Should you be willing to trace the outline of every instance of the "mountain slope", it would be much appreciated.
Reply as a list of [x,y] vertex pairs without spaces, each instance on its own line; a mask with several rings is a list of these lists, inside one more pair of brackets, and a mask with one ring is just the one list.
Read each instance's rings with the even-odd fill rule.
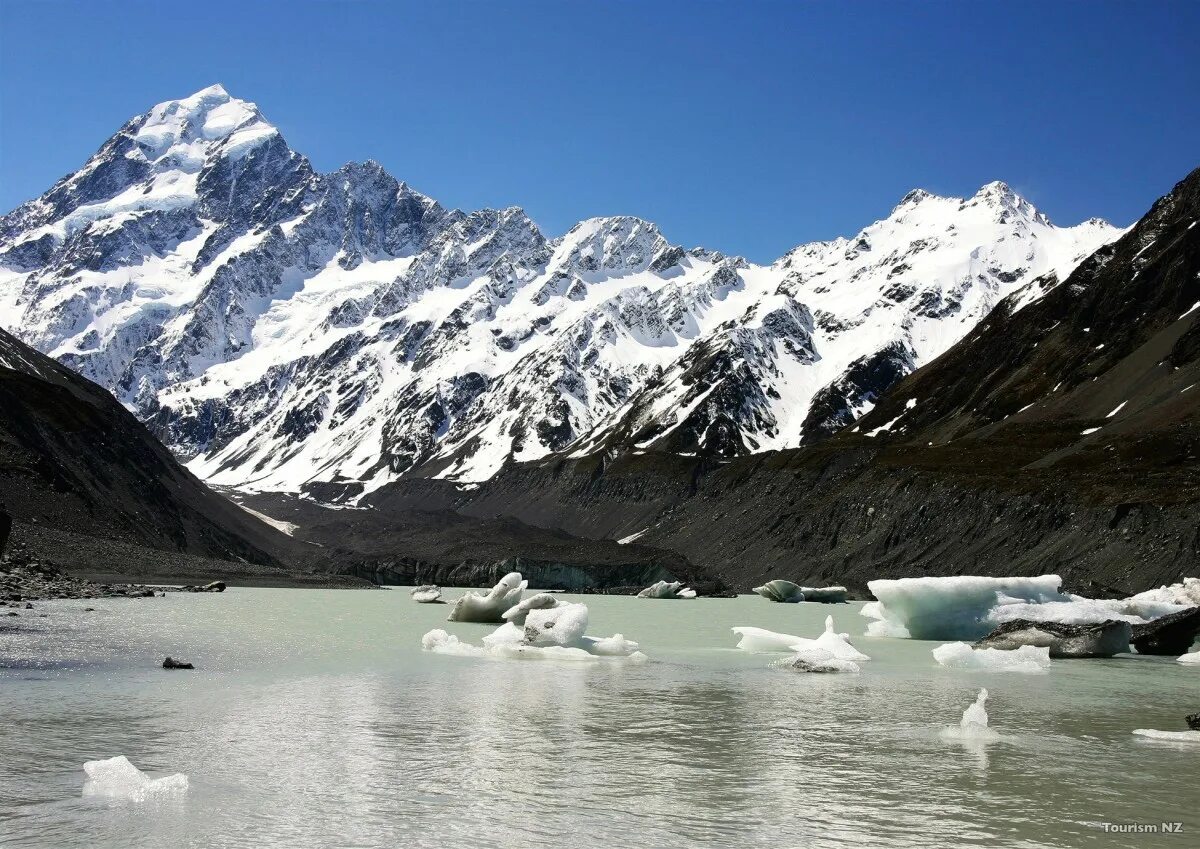
[[514,467],[470,493],[455,492],[428,482],[403,481],[374,495],[371,502],[388,511],[411,501],[441,504],[477,516],[513,515],[523,520],[586,535],[619,538],[638,532],[638,542],[679,551],[743,590],[768,577],[785,577],[806,583],[844,582],[863,591],[870,578],[919,574],[1063,574],[1069,583],[1096,593],[1111,587],[1126,594],[1193,574],[1200,552],[1200,169],[1158,202],[1125,236],[1091,256],[1060,286],[1038,280],[1012,294],[963,340],[901,382],[856,424],[815,446],[717,462],[655,453],[638,456],[600,456]]
[[[270,565],[277,563],[276,552],[291,545],[286,538],[211,490],[180,466],[171,453],[105,391],[0,330],[0,501],[0,508],[20,523],[39,526],[45,534],[59,531],[163,551]],[[93,564],[120,571],[121,564]]]
[[653,224],[631,217],[592,218],[549,240],[521,209],[450,211],[368,162],[318,175],[254,106],[215,86],[132,119],[77,172],[0,220],[0,322],[30,344],[107,388],[209,482],[246,489],[303,492],[323,498],[355,498],[401,478],[443,478],[473,486],[510,464],[557,455],[652,451],[725,457],[801,445],[825,438],[867,411],[892,384],[960,339],[1001,299],[1047,273],[1059,278],[1120,231],[1098,220],[1060,229],[1001,182],[987,185],[971,198],[941,198],[918,190],[856,237],[801,246],[770,266],[671,244]]

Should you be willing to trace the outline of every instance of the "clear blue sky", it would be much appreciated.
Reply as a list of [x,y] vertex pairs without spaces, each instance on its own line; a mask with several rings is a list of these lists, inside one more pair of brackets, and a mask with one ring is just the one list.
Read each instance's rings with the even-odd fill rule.
[[658,222],[671,240],[769,260],[803,241],[849,234],[884,214],[912,187],[965,195],[991,179],[1005,179],[1061,224],[1099,215],[1126,225],[1200,162],[1200,2],[918,3],[625,2],[329,2],[73,3],[0,1],[0,208],[10,209],[76,168],[129,117],[218,81],[259,108],[320,171],[368,157],[450,207],[523,206],[550,236],[592,215],[635,214]]

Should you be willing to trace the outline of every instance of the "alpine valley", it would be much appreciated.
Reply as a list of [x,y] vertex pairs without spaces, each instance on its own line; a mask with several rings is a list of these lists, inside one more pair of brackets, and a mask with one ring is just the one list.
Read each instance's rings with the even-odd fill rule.
[[[1137,275],[1164,307],[1158,318],[1138,314],[1116,295],[1089,308],[1090,327],[1118,334],[1084,341],[1125,351],[1190,294],[1194,279],[1163,277],[1162,241],[1096,220],[1059,227],[1002,182],[989,183],[967,199],[912,190],[887,216],[847,238],[801,245],[769,265],[673,243],[651,222],[624,216],[587,219],[561,235],[546,235],[520,208],[450,211],[369,161],[318,174],[253,105],[214,86],[131,118],[79,170],[0,219],[0,323],[12,336],[107,390],[198,477],[265,513],[297,523],[291,534],[331,550],[356,538],[354,573],[373,579],[413,580],[412,563],[461,563],[463,534],[488,537],[499,559],[568,547],[594,550],[589,563],[633,565],[607,585],[662,575],[717,576],[737,587],[784,568],[790,577],[878,575],[932,558],[960,558],[955,566],[921,562],[923,574],[990,564],[962,553],[987,548],[981,535],[931,549],[911,542],[930,527],[882,523],[898,479],[936,488],[941,444],[987,426],[990,439],[1013,428],[983,413],[1025,414],[1024,402],[1071,417],[1088,405],[1067,393],[1098,376],[1072,360],[1066,387],[1059,396],[1024,376],[1018,392],[1010,384],[1032,355],[996,347],[1059,338],[1082,292],[1129,282],[1104,278],[1112,267]],[[956,482],[936,521],[991,526],[1017,499],[1056,498],[1063,523],[1040,531],[1043,551],[1018,569],[1053,571],[1056,534],[1085,532],[1097,519],[1054,489],[1054,474],[1045,474],[1035,493],[988,479]],[[920,425],[925,455],[887,453],[897,421]],[[1185,192],[1157,231],[1185,224],[1196,200]],[[809,499],[807,528],[779,509],[799,496]],[[1075,577],[1114,579],[1084,558]],[[1196,235],[1183,230],[1169,250],[1193,252]],[[814,492],[841,505],[830,514],[813,507]],[[1187,546],[1152,575],[1169,579]],[[270,550],[270,563],[286,560],[293,541]],[[1013,420],[1039,433],[1035,411]],[[1126,504],[1128,493],[1107,492],[1101,501]],[[853,478],[853,497],[836,489]]]

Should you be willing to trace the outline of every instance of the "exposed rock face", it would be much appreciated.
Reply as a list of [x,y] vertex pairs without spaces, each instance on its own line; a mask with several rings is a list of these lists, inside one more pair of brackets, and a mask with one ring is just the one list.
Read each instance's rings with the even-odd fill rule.
[[4,557],[7,548],[8,540],[12,526],[12,518],[2,509],[0,509],[0,560]]
[[1134,625],[1132,631],[1132,642],[1139,654],[1180,656],[1189,651],[1200,631],[1200,607],[1194,607],[1156,619],[1144,624]]
[[1069,658],[1107,657],[1130,651],[1131,626],[1127,621],[1113,620],[1090,624],[1076,624],[1018,619],[1003,623],[973,645],[977,648],[1015,649],[1023,646],[1048,647],[1052,658]]

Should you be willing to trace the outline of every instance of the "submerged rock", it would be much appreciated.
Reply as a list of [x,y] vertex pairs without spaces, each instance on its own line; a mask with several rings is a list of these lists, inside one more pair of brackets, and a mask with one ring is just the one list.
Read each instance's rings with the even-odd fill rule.
[[197,593],[202,592],[223,592],[227,589],[225,582],[217,580],[203,585],[188,585],[181,588],[181,591]]
[[1186,716],[1185,720],[1189,728],[1193,730],[1200,730],[1200,713],[1197,713]]
[[695,598],[697,594],[694,590],[683,586],[681,582],[669,582],[661,580],[637,593],[637,598],[662,599],[686,599]]
[[1200,607],[1193,607],[1158,618],[1144,624],[1136,624],[1132,626],[1132,642],[1139,654],[1152,655],[1182,655],[1189,651],[1200,629]]
[[190,670],[194,669],[193,663],[175,660],[169,656],[165,658],[161,668],[167,669]]
[[524,591],[528,585],[519,572],[513,572],[506,575],[486,594],[468,592],[455,602],[448,616],[448,621],[486,623],[502,623],[504,613],[521,602]]
[[786,603],[798,603],[805,600],[804,592],[800,586],[787,580],[777,579],[768,582],[761,586],[753,588],[753,592],[773,602]]
[[1107,657],[1130,651],[1131,627],[1127,621],[1109,620],[1101,623],[1073,624],[1051,621],[1016,619],[1001,624],[985,637],[975,643],[975,648],[1016,649],[1024,646],[1047,647],[1051,658],[1074,658]]

